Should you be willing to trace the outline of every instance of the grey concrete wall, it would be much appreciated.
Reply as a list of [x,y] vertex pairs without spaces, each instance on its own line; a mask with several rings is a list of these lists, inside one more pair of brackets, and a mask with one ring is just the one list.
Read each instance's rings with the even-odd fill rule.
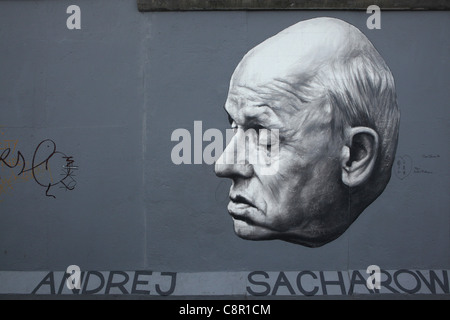
[[[72,157],[79,168],[76,178],[77,187],[71,192],[55,187],[56,200],[45,196],[46,189],[31,181],[18,181],[1,193],[0,269],[5,270],[32,270],[62,268],[70,261],[90,269],[104,268],[109,264],[118,268],[141,268],[145,266],[146,229],[143,202],[142,155],[143,66],[147,52],[146,20],[130,1],[80,1],[82,24],[82,30],[68,30],[66,26],[68,1],[0,1],[1,113],[2,139],[17,140],[17,149],[23,153],[30,167],[34,150],[40,142],[46,139],[54,139],[58,150]],[[3,168],[3,180],[12,174]]]
[[[150,270],[188,272],[270,270],[340,270],[363,269],[374,263],[386,269],[450,269],[449,160],[449,79],[450,21],[448,12],[382,12],[382,30],[369,30],[365,27],[368,15],[363,12],[333,11],[139,13],[135,1],[86,1],[76,1],[81,8],[82,30],[67,30],[66,25],[68,1],[0,1],[0,139],[4,145],[14,142],[30,166],[37,145],[46,139],[53,139],[59,151],[75,159],[76,189],[69,191],[56,184],[50,191],[56,198],[46,197],[46,188],[38,185],[31,177],[4,182],[6,178],[18,173],[19,169],[2,167],[0,202],[0,270],[65,270],[68,265],[76,264],[85,270]],[[194,121],[203,120],[203,129],[229,127],[222,107],[226,98],[230,76],[243,55],[255,45],[296,22],[317,16],[331,16],[346,20],[363,31],[386,60],[396,79],[398,100],[402,113],[397,162],[407,169],[397,168],[386,190],[339,239],[320,248],[312,249],[279,241],[255,242],[243,240],[234,235],[231,220],[226,211],[229,183],[217,178],[211,165],[173,165],[170,155],[175,143],[169,140],[174,129],[185,128],[192,132]]]
[[[146,185],[146,200],[151,202],[148,218],[148,249],[162,258],[157,262],[149,256],[149,263],[159,268],[174,269],[180,264],[187,270],[244,270],[253,269],[272,270],[301,268],[338,270],[363,267],[373,263],[394,268],[410,265],[416,267],[449,265],[449,199],[444,194],[449,188],[447,159],[450,151],[444,138],[448,135],[448,120],[447,109],[449,94],[445,87],[449,81],[444,69],[448,68],[446,30],[448,13],[382,12],[382,29],[377,31],[366,29],[367,14],[354,12],[272,12],[200,13],[185,13],[152,14],[153,29],[150,51],[154,53],[144,73],[156,76],[146,87],[147,101],[151,101],[152,117],[148,117],[147,134],[152,137],[147,150],[156,161],[146,169],[148,179],[167,184],[163,193],[158,183]],[[164,142],[175,128],[186,128],[193,132],[193,120],[203,120],[203,127],[226,129],[226,115],[221,109],[226,97],[229,78],[236,65],[248,50],[267,38],[298,21],[318,16],[334,16],[352,23],[369,37],[391,68],[396,80],[398,99],[402,114],[398,155],[412,161],[407,165],[419,168],[415,174],[413,169],[407,177],[394,175],[384,194],[364,212],[346,234],[334,242],[317,249],[309,249],[282,242],[250,242],[239,239],[231,232],[232,224],[225,210],[227,201],[223,198],[229,184],[217,180],[210,165],[173,166],[166,158],[174,144]],[[428,154],[439,158],[427,158]],[[160,130],[152,131],[160,125]]]

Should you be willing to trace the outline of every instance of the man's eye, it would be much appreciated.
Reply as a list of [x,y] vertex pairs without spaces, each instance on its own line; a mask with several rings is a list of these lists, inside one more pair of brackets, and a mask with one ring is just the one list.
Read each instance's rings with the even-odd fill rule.
[[259,136],[261,132],[261,131],[265,129],[263,126],[259,125],[256,125],[251,128],[254,129]]
[[270,135],[270,131],[260,126],[257,127],[259,128],[255,128],[256,131],[258,135],[258,141],[259,145],[270,147],[271,143]]
[[259,132],[258,138],[258,142],[260,146],[265,146],[270,152],[271,147],[274,146],[278,145],[279,141],[279,137],[278,130],[274,129],[271,130],[267,129],[260,129]]

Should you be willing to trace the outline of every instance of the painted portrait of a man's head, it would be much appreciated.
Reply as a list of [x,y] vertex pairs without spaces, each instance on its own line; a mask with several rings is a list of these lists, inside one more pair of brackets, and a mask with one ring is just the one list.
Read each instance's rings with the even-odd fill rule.
[[[390,178],[397,145],[400,114],[397,104],[393,75],[380,54],[361,31],[344,21],[332,18],[317,18],[297,23],[261,43],[247,53],[237,66],[231,78],[228,95],[224,107],[235,134],[216,163],[215,170],[217,176],[231,179],[228,210],[233,220],[235,233],[241,238],[251,240],[282,240],[310,247],[319,247],[341,236],[355,220],[384,190]],[[251,161],[252,156],[262,154],[269,155],[270,161]],[[223,161],[224,157],[241,158],[245,161]],[[246,143],[243,148],[238,142],[244,135]]]

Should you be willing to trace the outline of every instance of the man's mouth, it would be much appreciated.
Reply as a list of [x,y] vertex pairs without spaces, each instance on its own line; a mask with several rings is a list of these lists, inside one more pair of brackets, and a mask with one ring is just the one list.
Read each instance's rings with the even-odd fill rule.
[[235,196],[230,196],[230,200],[235,203],[238,204],[243,204],[256,208],[256,206],[249,200],[245,197],[241,195],[237,195]]
[[231,216],[235,219],[250,222],[250,218],[258,211],[258,208],[247,198],[241,195],[234,196],[230,196],[230,201],[227,208]]

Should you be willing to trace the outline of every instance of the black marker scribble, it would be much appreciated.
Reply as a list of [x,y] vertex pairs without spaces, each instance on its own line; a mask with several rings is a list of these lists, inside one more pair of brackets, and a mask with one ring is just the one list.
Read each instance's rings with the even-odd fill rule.
[[[46,196],[48,197],[57,198],[52,194],[50,193],[50,189],[56,185],[60,185],[67,190],[71,191],[75,188],[76,184],[74,177],[73,171],[79,169],[74,164],[73,157],[70,157],[61,152],[57,151],[56,144],[53,140],[47,139],[40,142],[34,151],[30,168],[26,169],[27,163],[21,151],[17,151],[17,156],[15,159],[15,163],[8,163],[8,158],[11,152],[10,148],[5,149],[0,156],[0,163],[11,169],[20,168],[19,176],[24,173],[30,172],[35,182],[40,186],[46,189]],[[50,161],[59,161],[65,164],[62,167],[63,169],[59,179],[54,179],[49,165]]]
[[402,180],[409,176],[412,170],[413,162],[412,158],[408,155],[404,155],[402,156],[398,156],[394,164],[393,170],[395,174],[398,178]]
[[433,159],[442,157],[438,154],[423,154],[422,157],[427,159],[431,159],[429,158]]
[[[73,174],[74,170],[78,170],[78,166],[74,166],[74,162],[73,157],[62,157],[66,160],[66,164],[63,168],[62,171],[63,172],[59,175],[64,177],[62,181],[61,182],[62,186],[59,187],[65,189],[65,191],[70,191],[74,189],[77,183],[74,177],[77,176]],[[68,180],[69,178],[69,181],[65,181]]]

